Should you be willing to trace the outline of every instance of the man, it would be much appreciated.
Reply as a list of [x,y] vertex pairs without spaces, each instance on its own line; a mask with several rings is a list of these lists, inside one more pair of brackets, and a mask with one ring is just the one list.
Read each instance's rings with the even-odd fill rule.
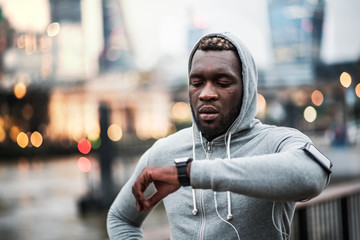
[[252,56],[243,44],[229,33],[205,35],[195,46],[189,58],[189,95],[194,125],[190,128],[184,129],[166,138],[159,140],[141,157],[134,173],[118,195],[108,213],[108,232],[111,239],[142,239],[141,224],[151,210],[159,201],[163,201],[169,221],[171,239],[250,239],[288,239],[296,201],[309,199],[319,194],[327,185],[331,166],[320,165],[322,156],[314,157],[318,152],[309,153],[302,148],[312,141],[297,130],[293,129],[265,125],[255,118],[257,110],[257,71]]

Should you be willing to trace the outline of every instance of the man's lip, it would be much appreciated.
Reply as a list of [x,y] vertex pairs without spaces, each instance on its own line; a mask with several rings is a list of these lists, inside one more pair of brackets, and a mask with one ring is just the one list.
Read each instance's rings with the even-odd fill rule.
[[210,113],[208,114],[213,113],[217,113],[219,112],[215,107],[211,106],[204,106],[200,107],[199,111],[200,115],[202,113]]
[[209,121],[214,120],[218,115],[218,113],[200,113],[199,115],[202,120]]
[[209,121],[213,120],[217,117],[219,113],[217,109],[215,107],[211,106],[204,106],[199,109],[199,116],[202,120]]

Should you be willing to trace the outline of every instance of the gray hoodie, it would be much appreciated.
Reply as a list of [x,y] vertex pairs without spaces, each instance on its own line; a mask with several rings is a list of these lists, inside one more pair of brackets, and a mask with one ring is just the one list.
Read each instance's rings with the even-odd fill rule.
[[[257,71],[253,58],[243,43],[229,33],[207,35],[217,35],[229,40],[237,49],[242,63],[243,85],[243,97],[241,110],[238,117],[226,133],[209,142],[203,138],[195,123],[191,128],[187,128],[156,142],[140,159],[133,175],[121,190],[108,212],[107,226],[110,239],[142,239],[141,224],[150,211],[138,213],[135,200],[132,194],[131,188],[137,177],[146,166],[174,165],[173,158],[188,157],[193,157],[190,176],[191,186],[182,188],[166,197],[163,201],[169,221],[171,239],[239,239],[243,240],[278,239],[289,239],[291,222],[295,208],[296,201],[309,199],[317,195],[326,187],[328,175],[319,165],[305,154],[300,148],[312,140],[295,129],[265,125],[255,118],[257,110]],[[197,43],[189,58],[189,70],[191,65],[191,61],[198,44]],[[154,188],[150,186],[147,191],[148,196],[153,193]]]

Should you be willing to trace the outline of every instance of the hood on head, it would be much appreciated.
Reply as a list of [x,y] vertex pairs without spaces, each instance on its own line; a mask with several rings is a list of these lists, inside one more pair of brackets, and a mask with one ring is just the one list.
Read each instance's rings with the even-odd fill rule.
[[[252,127],[258,122],[255,118],[257,111],[257,68],[250,52],[244,44],[236,37],[230,33],[226,32],[227,33],[214,33],[208,34],[199,39],[190,54],[188,65],[188,73],[190,73],[192,61],[194,55],[200,42],[203,38],[217,36],[225,39],[229,41],[236,47],[238,55],[241,61],[242,69],[242,73],[243,95],[242,104],[240,112],[238,116],[228,131],[232,134]],[[194,119],[194,114],[192,111],[192,116]],[[195,123],[196,130],[198,129]]]

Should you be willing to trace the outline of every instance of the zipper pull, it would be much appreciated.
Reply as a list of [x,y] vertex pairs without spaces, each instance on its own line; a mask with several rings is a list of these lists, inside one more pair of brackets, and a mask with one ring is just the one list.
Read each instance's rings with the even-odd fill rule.
[[207,152],[210,152],[211,150],[211,146],[210,142],[207,142]]

